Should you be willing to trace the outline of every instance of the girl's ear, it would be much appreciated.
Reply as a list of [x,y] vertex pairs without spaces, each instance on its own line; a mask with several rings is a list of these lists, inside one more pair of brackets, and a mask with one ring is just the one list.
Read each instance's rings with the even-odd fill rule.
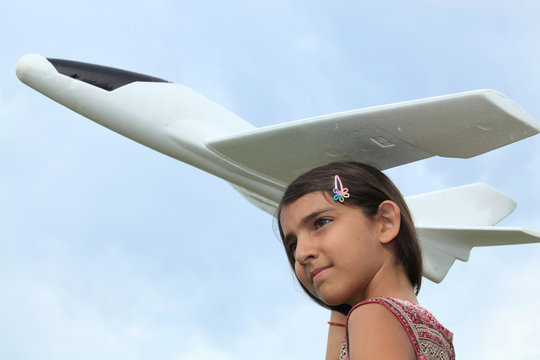
[[379,205],[378,214],[378,219],[380,222],[380,238],[381,243],[386,244],[390,243],[398,234],[400,229],[401,221],[400,210],[396,203],[390,200],[386,200]]

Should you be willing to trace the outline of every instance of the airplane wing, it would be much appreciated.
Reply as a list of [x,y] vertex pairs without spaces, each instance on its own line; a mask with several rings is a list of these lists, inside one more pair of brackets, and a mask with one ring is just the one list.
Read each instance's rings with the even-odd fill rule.
[[474,91],[380,106],[305,119],[248,131],[219,138],[212,138],[204,140],[207,146],[228,160],[249,168],[262,176],[286,185],[299,175],[312,168],[333,161],[351,160],[370,164],[382,170],[434,156],[461,158],[470,158],[538,133],[540,128],[526,112],[502,94],[492,90]]

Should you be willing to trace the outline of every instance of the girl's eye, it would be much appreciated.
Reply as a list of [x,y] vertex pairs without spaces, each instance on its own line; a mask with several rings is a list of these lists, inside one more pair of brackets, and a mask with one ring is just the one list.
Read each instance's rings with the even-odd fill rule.
[[315,229],[318,229],[326,225],[331,222],[331,220],[327,218],[320,218],[316,220],[315,221],[314,225]]
[[297,246],[297,242],[296,240],[292,240],[287,243],[287,252],[292,255],[294,256]]

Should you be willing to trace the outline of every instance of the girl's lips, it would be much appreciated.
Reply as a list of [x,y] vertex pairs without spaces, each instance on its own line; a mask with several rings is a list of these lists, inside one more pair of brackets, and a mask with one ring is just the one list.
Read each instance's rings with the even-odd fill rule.
[[329,264],[328,266],[320,267],[312,270],[310,273],[312,281],[313,282],[314,282],[324,274],[331,266]]

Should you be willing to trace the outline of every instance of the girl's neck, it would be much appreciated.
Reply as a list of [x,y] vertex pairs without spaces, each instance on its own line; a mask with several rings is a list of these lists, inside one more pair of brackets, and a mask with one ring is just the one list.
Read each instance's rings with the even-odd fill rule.
[[405,270],[401,264],[391,264],[393,265],[384,264],[372,279],[365,292],[353,300],[353,306],[362,301],[377,297],[390,297],[398,299],[407,300],[417,304],[418,302],[415,292],[408,277],[405,272]]

